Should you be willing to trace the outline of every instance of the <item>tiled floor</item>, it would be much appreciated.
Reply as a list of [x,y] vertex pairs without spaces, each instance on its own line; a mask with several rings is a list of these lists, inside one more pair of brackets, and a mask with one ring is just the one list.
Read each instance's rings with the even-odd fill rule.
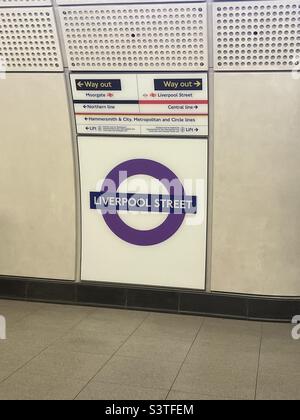
[[64,306],[0,300],[0,314],[6,316],[8,339],[0,342],[0,399],[147,399],[166,399],[170,400],[199,399],[300,399],[300,341],[291,340],[291,325],[240,321],[109,309]]

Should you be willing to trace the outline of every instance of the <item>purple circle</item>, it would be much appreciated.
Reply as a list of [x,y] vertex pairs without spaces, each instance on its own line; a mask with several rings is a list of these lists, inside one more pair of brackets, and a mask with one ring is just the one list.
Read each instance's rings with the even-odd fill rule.
[[[105,222],[112,232],[121,239],[131,244],[141,246],[149,246],[158,244],[165,241],[175,234],[182,224],[186,214],[169,214],[165,221],[156,228],[149,230],[137,230],[127,225],[120,217],[117,213],[113,214],[105,213],[103,216]],[[133,176],[142,175],[150,176],[160,181],[167,189],[169,194],[171,194],[170,187],[170,183],[175,181],[179,183],[183,195],[185,190],[177,177],[169,168],[155,161],[146,159],[132,159],[124,162],[115,167],[107,176],[104,185],[108,181],[114,183],[116,190],[118,190],[120,183],[120,172],[126,172],[128,178]]]

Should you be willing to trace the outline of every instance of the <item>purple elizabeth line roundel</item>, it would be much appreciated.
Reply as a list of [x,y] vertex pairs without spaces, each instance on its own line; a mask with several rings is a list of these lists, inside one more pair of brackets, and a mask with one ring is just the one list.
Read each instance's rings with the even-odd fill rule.
[[[167,240],[177,232],[184,220],[186,214],[169,214],[165,221],[156,228],[149,230],[138,230],[129,226],[122,220],[118,214],[103,213],[103,217],[105,222],[112,232],[121,239],[131,244],[141,246],[152,246],[163,242]],[[134,176],[141,175],[145,175],[158,179],[167,189],[170,195],[170,183],[175,180],[178,182],[184,195],[184,188],[175,174],[167,167],[155,161],[146,159],[132,159],[124,162],[115,167],[107,176],[104,183],[112,181],[118,190],[120,183],[120,172],[126,172],[128,178]]]

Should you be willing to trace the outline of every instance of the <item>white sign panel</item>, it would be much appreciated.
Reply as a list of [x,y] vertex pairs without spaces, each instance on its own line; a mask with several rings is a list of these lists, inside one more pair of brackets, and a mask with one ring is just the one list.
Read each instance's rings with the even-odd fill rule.
[[205,289],[207,186],[207,139],[148,138],[100,137],[89,137],[81,136],[78,140],[79,144],[82,206],[82,279],[86,281],[102,281],[184,288],[192,288],[201,290]]
[[195,137],[208,135],[208,98],[207,75],[202,73],[134,74],[120,74],[102,73],[80,74],[71,74],[71,81],[78,134],[91,135],[115,135],[166,136]]

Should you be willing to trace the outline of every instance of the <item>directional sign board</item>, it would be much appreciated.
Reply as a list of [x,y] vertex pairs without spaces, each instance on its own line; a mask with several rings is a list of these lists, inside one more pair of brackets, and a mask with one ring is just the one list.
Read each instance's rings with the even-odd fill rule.
[[208,135],[208,97],[207,74],[201,73],[164,74],[160,73],[134,74],[112,74],[108,73],[78,74],[72,73],[71,78],[75,114],[78,134],[91,135],[125,135],[148,136],[186,136],[195,137]]

